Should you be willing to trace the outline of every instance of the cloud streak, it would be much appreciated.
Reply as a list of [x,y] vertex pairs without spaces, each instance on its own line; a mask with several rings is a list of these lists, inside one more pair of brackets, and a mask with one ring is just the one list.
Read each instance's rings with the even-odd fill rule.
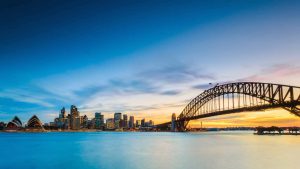
[[45,100],[50,99],[46,96],[43,96],[40,94],[37,95],[24,90],[17,89],[15,90],[7,90],[0,92],[0,97],[5,98],[7,98],[20,102],[30,103],[39,105],[47,107],[53,107],[54,105],[47,101]]
[[291,64],[275,64],[263,69],[258,73],[244,78],[238,79],[238,81],[259,81],[261,82],[272,81],[275,79],[285,79],[291,77],[298,77],[300,74],[300,66],[298,66]]
[[138,75],[147,79],[158,81],[162,81],[166,83],[184,83],[197,79],[197,80],[201,79],[208,80],[214,80],[216,79],[214,75],[210,73],[208,73],[202,69],[197,70],[193,70],[186,65],[180,64],[181,65],[176,64],[178,65],[174,65],[165,67],[158,69],[150,70],[142,72]]

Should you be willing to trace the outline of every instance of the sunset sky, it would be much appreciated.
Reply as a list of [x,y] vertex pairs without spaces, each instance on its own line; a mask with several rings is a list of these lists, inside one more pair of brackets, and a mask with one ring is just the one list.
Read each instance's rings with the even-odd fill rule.
[[[100,1],[58,0],[41,1],[37,0],[5,0],[0,3],[0,121],[9,121],[16,115],[26,122],[34,113],[44,122],[52,121],[64,105],[68,111],[71,104],[76,105],[81,113],[93,117],[93,112],[103,112],[106,118],[113,116],[113,112],[121,112],[141,118],[152,119],[157,123],[169,121],[173,112],[179,115],[189,101],[209,87],[209,83],[224,83],[230,81],[251,81],[268,82],[300,86],[300,1],[266,0],[211,0],[207,1],[191,0],[125,0]],[[300,125],[300,119],[281,109],[271,111],[234,114],[205,119],[202,123],[207,126],[219,126]],[[200,121],[195,121],[190,125],[199,125]]]

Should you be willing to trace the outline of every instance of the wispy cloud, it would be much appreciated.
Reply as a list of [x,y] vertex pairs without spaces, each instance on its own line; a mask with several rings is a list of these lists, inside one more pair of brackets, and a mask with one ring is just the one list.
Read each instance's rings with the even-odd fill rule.
[[[67,99],[65,103],[69,101],[70,104],[76,104],[85,111],[123,111],[127,110],[132,111],[140,111],[154,109],[153,105],[158,109],[162,105],[176,103],[189,95],[193,89],[189,88],[192,84],[196,84],[200,81],[208,81],[217,80],[213,73],[208,73],[203,69],[193,69],[184,64],[174,64],[163,67],[148,67],[139,71],[132,72],[127,74],[123,74],[119,76],[116,75],[109,78],[100,79],[103,74],[99,74],[98,69],[90,69],[86,71],[74,72],[80,79],[81,75],[86,80],[76,80],[75,75],[68,73],[65,75],[53,76],[52,78],[46,78],[46,81],[39,81],[40,87],[58,97]],[[88,79],[84,77],[90,77],[91,73],[93,75],[93,79]],[[57,82],[63,82],[63,85],[62,85]],[[93,80],[99,78],[99,81]],[[98,74],[99,77],[94,76]],[[66,80],[64,82],[64,76]]]
[[210,88],[211,86],[212,88],[211,84],[200,84],[192,86],[193,88],[198,89],[205,90]]
[[182,92],[179,90],[167,90],[169,91],[164,91],[159,94],[165,95],[167,95],[174,96],[179,94]]
[[32,93],[29,91],[17,89],[14,90],[10,89],[9,90],[5,90],[0,92],[0,97],[5,98],[7,98],[20,102],[30,103],[39,105],[47,107],[53,107],[54,105],[47,101],[45,100],[49,99],[48,96],[43,96],[39,93]]
[[157,69],[149,70],[141,72],[139,75],[147,79],[161,81],[169,83],[185,83],[189,81],[197,79],[197,80],[201,79],[208,80],[215,80],[215,78],[214,74],[210,73],[207,72],[202,69],[196,70],[194,70],[188,67],[188,65],[180,64],[176,64],[178,65],[174,65],[161,68]]
[[277,79],[286,79],[290,77],[296,77],[300,75],[300,66],[298,66],[291,64],[277,64],[266,67],[259,72],[255,74],[244,78],[238,79],[238,81],[273,81]]
[[[85,111],[146,111],[163,109],[169,106],[165,106],[174,104],[182,106],[182,100],[190,97],[191,91],[190,85],[205,80],[210,81],[216,79],[212,73],[202,74],[198,73],[198,70],[193,70],[184,65],[178,66],[179,65],[165,68],[155,68],[148,70],[143,70],[134,74],[126,78],[118,78],[110,79],[98,87],[93,86],[85,88],[76,92],[76,94],[84,93],[87,94],[91,94],[91,96],[86,98],[82,103],[81,106]],[[173,105],[168,107],[178,107]],[[203,69],[201,72],[205,72]]]

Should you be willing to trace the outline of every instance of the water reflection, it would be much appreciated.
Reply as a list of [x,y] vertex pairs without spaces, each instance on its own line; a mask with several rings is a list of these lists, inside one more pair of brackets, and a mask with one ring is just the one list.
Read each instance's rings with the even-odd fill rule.
[[252,132],[219,132],[197,133],[135,133],[99,132],[97,133],[43,133],[39,134],[19,133],[0,133],[1,153],[3,155],[0,159],[0,168],[88,168],[107,168],[138,169],[143,168],[147,169],[160,168],[180,169],[184,168],[223,169],[243,168],[244,169],[263,169],[267,168],[280,169],[285,168],[294,169],[299,168],[297,164],[300,140],[300,136],[261,136],[253,135]]

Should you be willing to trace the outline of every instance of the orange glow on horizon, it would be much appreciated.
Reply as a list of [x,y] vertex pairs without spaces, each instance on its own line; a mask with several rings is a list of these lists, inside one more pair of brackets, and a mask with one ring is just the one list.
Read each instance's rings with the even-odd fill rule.
[[[287,126],[300,126],[300,117],[297,116],[281,108],[273,109],[264,111],[250,112],[244,112],[231,114],[212,117],[190,121],[188,126],[192,128],[196,128],[201,127],[201,120],[203,127],[214,127],[218,128],[227,127],[242,127],[242,126],[246,127],[269,126],[278,126],[282,127]],[[181,112],[181,108],[176,108],[167,108],[156,110],[149,110],[142,112],[122,112],[122,114],[127,114],[129,118],[129,116],[134,116],[135,120],[139,120],[144,119],[147,121],[151,120],[154,121],[154,124],[159,124],[171,121],[171,117],[173,112]],[[113,118],[113,112],[107,113],[109,112],[101,112],[105,115],[105,119],[109,118]],[[83,113],[92,118],[94,115],[94,113]],[[180,113],[176,113],[177,117]]]
[[283,109],[276,109],[272,110],[253,112],[245,112],[236,114],[232,114],[214,117],[192,121],[189,124],[190,127],[200,127],[202,122],[203,127],[243,127],[241,126],[247,127],[268,126],[277,126],[281,127],[288,126],[300,126],[300,117],[298,117]]
[[[300,126],[300,118],[293,114],[283,109],[277,108],[279,109],[274,109],[270,110],[253,112],[244,112],[233,114],[224,115],[195,120],[189,122],[189,127],[201,127],[201,120],[203,127],[218,127],[216,128],[225,127],[240,127],[244,126],[246,127],[269,126],[278,126],[282,127],[287,126]],[[168,122],[171,120],[172,113],[162,113],[156,112],[158,113],[124,113],[126,114],[135,116],[135,119],[141,119],[145,118],[147,120],[153,120],[157,124]],[[180,114],[176,114],[177,116]]]

